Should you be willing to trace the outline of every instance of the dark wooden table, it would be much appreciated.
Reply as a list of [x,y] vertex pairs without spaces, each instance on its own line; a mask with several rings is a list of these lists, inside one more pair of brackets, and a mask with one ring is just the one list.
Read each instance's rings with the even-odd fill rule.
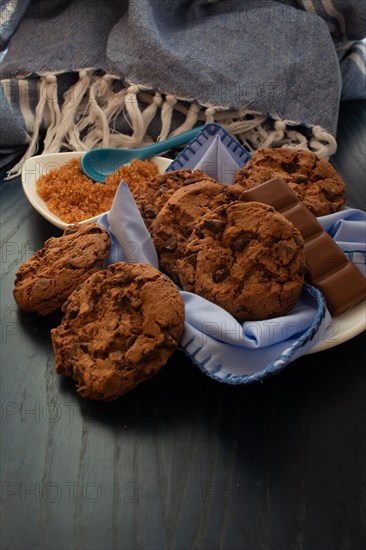
[[[364,334],[329,350],[295,360],[283,373],[251,386],[230,386],[210,380],[178,352],[158,376],[111,404],[99,404],[78,398],[71,381],[55,374],[49,331],[60,319],[39,320],[18,311],[11,295],[16,268],[39,248],[47,237],[60,233],[34,211],[25,198],[19,181],[1,182],[1,279],[2,331],[1,374],[2,412],[1,466],[2,482],[1,548],[7,549],[65,549],[288,550],[360,550],[366,547],[366,363]],[[366,103],[356,102],[342,105],[339,126],[339,149],[333,161],[348,185],[348,205],[365,209],[365,148]]]

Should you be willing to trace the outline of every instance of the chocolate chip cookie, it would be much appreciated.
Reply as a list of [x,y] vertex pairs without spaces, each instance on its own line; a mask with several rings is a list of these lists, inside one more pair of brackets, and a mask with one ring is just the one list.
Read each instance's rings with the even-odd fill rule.
[[178,261],[182,286],[185,290],[196,293],[224,308],[239,321],[266,319],[287,313],[294,305],[298,299],[304,282],[305,263],[304,242],[300,233],[293,224],[271,207],[261,203],[236,201],[230,204],[222,206],[204,216],[188,240],[183,259]]
[[170,279],[152,266],[141,264],[130,264],[123,262],[110,265],[110,270],[103,270],[90,276],[69,298],[62,308],[65,314],[61,325],[50,332],[55,355],[55,367],[58,372],[70,377],[76,382],[78,392],[81,396],[97,400],[107,401],[115,399],[136,386],[159,371],[164,365],[177,347],[184,325],[184,304],[177,289]]
[[47,315],[61,307],[68,297],[78,285],[96,271],[103,268],[110,250],[110,238],[107,231],[96,223],[74,224],[66,229],[61,237],[48,239],[40,250],[22,265],[17,272],[13,294],[15,300],[22,311],[34,312],[42,316]]
[[285,148],[275,148],[271,149],[262,149],[254,153],[250,161],[236,173],[235,183],[242,185],[247,190],[278,176],[284,180],[315,216],[322,216],[341,210],[345,203],[345,183],[330,163],[324,159],[319,159],[316,154],[305,150],[296,150]]
[[174,192],[166,203],[150,226],[150,231],[159,259],[160,268],[172,278],[176,283],[180,284],[179,272],[177,264],[177,260],[182,257],[186,243],[193,229],[204,214],[229,201],[228,195],[231,190],[228,186],[211,181],[202,181],[188,185]]
[[156,217],[159,212],[174,192],[182,187],[198,182],[205,181],[216,182],[210,177],[198,170],[193,171],[188,169],[184,169],[165,173],[154,178],[144,186],[139,187],[132,189],[133,196],[148,229],[152,222]]

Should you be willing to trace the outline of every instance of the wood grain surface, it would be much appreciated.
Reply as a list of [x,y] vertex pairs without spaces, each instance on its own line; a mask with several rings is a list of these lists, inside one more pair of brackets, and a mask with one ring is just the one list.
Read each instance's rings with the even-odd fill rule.
[[[224,550],[303,550],[364,549],[366,541],[366,379],[364,334],[324,352],[299,358],[280,374],[248,386],[230,386],[210,380],[178,352],[160,374],[111,404],[94,403],[77,397],[72,382],[55,374],[49,329],[59,323],[59,316],[44,320],[19,312],[11,296],[15,272],[20,264],[42,246],[46,238],[61,233],[38,215],[26,200],[19,180],[1,181],[1,402],[1,549],[23,549]],[[365,210],[365,152],[366,102],[342,104],[338,135],[339,149],[332,161],[347,182],[347,204]]]

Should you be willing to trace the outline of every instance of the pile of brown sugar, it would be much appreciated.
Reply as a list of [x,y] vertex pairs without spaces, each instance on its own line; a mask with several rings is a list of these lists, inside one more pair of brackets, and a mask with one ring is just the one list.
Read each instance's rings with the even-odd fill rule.
[[36,183],[36,191],[46,204],[50,211],[67,223],[79,222],[106,212],[110,209],[118,186],[122,179],[126,181],[130,187],[131,191],[138,186],[143,186],[159,173],[157,165],[148,160],[141,161],[134,159],[131,164],[120,167],[117,171],[107,177],[105,183],[94,182],[84,175],[80,169],[80,158],[74,158],[60,167],[52,170],[47,174],[40,177]]

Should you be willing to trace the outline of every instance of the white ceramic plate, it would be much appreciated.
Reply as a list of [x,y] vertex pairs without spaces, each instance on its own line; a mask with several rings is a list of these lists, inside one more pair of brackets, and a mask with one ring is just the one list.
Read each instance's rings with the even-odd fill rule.
[[[80,158],[84,152],[68,152],[66,153],[45,154],[31,157],[24,163],[21,177],[23,189],[26,196],[34,208],[46,219],[55,226],[63,230],[70,225],[49,210],[45,203],[38,194],[36,190],[36,182],[41,176],[46,174],[50,171],[58,168],[67,162],[74,158]],[[172,160],[162,157],[157,156],[150,159],[156,163],[161,173],[163,173]],[[100,214],[99,215],[80,222],[83,223],[96,220]]]
[[[52,224],[61,229],[65,229],[69,225],[54,214],[50,212],[46,205],[36,192],[36,181],[42,175],[46,174],[51,170],[59,167],[73,158],[80,157],[84,152],[71,152],[67,153],[47,154],[33,157],[27,160],[23,167],[22,174],[22,183],[25,194],[32,205],[40,214]],[[316,353],[339,345],[347,341],[356,336],[366,329],[366,300],[350,310],[332,320],[327,330],[326,339],[316,344],[307,354]],[[165,170],[172,160],[162,157],[153,157],[152,159],[158,166],[162,174]],[[83,223],[94,220],[99,216],[83,221]]]
[[332,320],[326,331],[325,340],[317,343],[314,347],[307,352],[309,354],[316,353],[339,345],[358,335],[366,329],[366,299],[364,301],[342,314]]

